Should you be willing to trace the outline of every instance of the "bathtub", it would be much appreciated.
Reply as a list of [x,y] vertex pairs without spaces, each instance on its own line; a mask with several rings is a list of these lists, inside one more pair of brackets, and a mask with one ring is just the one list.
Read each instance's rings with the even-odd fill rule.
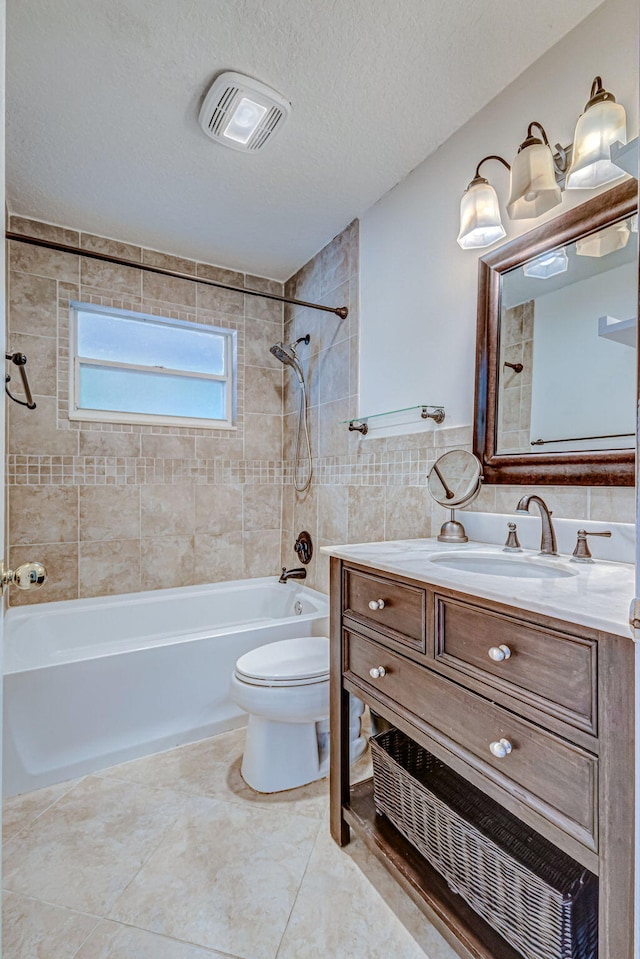
[[65,601],[9,609],[5,621],[4,705],[4,793],[8,796],[60,782],[138,757],[203,738],[245,724],[246,716],[229,698],[230,679],[237,657],[253,648],[280,639],[306,635],[328,635],[328,597],[292,581],[281,585],[272,577],[201,586],[167,589],[86,600]]

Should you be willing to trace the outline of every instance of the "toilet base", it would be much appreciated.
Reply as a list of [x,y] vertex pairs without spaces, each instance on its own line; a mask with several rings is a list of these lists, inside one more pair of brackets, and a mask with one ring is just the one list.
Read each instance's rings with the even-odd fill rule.
[[[248,721],[241,771],[244,781],[255,791],[261,793],[273,793],[299,787],[327,777],[329,770],[328,721],[300,723],[275,721],[251,714]],[[360,716],[363,709],[362,704],[354,698],[352,703],[350,756],[353,763],[366,749],[366,739],[360,735]],[[359,707],[359,713],[353,714]]]

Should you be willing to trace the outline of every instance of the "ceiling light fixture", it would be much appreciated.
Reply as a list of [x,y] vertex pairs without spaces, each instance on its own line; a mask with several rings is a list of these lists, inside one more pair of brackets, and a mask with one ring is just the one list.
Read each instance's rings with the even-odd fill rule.
[[621,104],[617,104],[614,96],[603,88],[601,79],[598,75],[593,81],[590,98],[577,122],[574,138],[573,159],[567,176],[566,189],[592,189],[624,176],[624,172],[611,161],[610,146],[617,142],[626,145],[626,117],[624,108]]
[[283,126],[291,112],[291,105],[281,94],[259,81],[234,72],[226,72],[217,77],[204,99],[199,116],[199,123],[205,134],[218,143],[239,151],[252,153],[264,147]]
[[[489,182],[479,175],[480,166],[488,159],[497,159],[510,169],[510,193],[506,207],[509,217],[514,220],[538,217],[560,204],[562,187],[594,189],[626,174],[611,161],[610,148],[614,143],[626,144],[626,121],[624,108],[615,102],[615,97],[603,88],[601,78],[596,76],[592,85],[590,98],[576,125],[574,145],[564,148],[556,142],[554,154],[543,126],[535,120],[529,124],[526,138],[521,144],[511,167],[500,157],[494,155],[484,158],[477,167],[475,176],[463,195],[460,208],[460,230],[456,241],[464,249],[477,249],[489,246],[506,235],[501,218],[497,194]],[[569,155],[573,147],[572,163],[567,173]],[[540,137],[533,134],[534,127],[540,132]]]

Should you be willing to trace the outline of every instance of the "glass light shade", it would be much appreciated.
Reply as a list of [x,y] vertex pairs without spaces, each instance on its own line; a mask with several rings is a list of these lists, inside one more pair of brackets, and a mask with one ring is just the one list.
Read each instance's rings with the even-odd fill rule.
[[228,123],[223,131],[224,136],[243,144],[247,143],[267,112],[267,107],[246,97],[242,97]]
[[523,265],[523,272],[525,276],[544,279],[566,272],[568,268],[568,257],[565,250],[561,249],[544,254]]
[[506,232],[502,224],[497,194],[494,189],[486,180],[480,178],[476,181],[473,181],[463,195],[460,206],[460,230],[457,239],[459,246],[463,249],[483,248],[506,236]]
[[627,245],[631,233],[627,221],[622,221],[576,241],[576,253],[581,256],[602,257],[621,249]]
[[566,189],[592,189],[623,176],[624,172],[610,160],[610,147],[614,142],[627,143],[625,108],[612,100],[602,100],[588,107],[578,120],[575,131],[572,163],[567,175]]
[[539,141],[521,149],[514,159],[511,169],[511,184],[510,197],[506,208],[510,219],[525,219],[539,216],[561,203],[561,191],[556,181],[553,165],[553,157],[549,147]]

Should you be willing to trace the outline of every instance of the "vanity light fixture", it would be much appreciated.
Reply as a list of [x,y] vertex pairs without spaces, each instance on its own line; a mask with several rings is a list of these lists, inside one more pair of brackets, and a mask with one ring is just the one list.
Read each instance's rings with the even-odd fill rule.
[[523,265],[523,274],[528,277],[544,279],[566,272],[569,264],[568,257],[565,249],[561,249],[546,253],[528,262]]
[[[526,139],[521,143],[511,167],[510,194],[506,209],[511,220],[525,219],[539,216],[561,203],[561,190],[555,175],[565,173],[561,166],[556,166],[546,133],[541,124],[533,120],[529,125]],[[542,139],[533,135],[534,126],[540,131]]]
[[576,241],[576,255],[585,256],[599,258],[610,254],[625,247],[628,243],[631,231],[627,220],[623,220]]
[[487,179],[480,175],[480,168],[487,160],[497,160],[510,170],[509,164],[501,157],[496,155],[490,155],[483,158],[477,165],[474,177],[463,194],[460,206],[460,229],[457,241],[462,249],[482,248],[492,244],[507,235],[501,219],[498,198],[496,192]]
[[[592,85],[590,98],[576,126],[571,163],[567,172],[569,148],[556,143],[554,154],[543,126],[535,120],[529,124],[526,139],[521,143],[511,168],[500,156],[485,157],[478,165],[475,176],[464,193],[460,208],[460,231],[456,242],[464,249],[485,248],[507,235],[501,220],[497,194],[487,180],[479,175],[480,165],[488,159],[497,159],[510,169],[510,193],[506,208],[510,218],[514,220],[538,217],[561,203],[562,186],[569,188],[594,189],[624,175],[625,171],[611,162],[610,147],[615,143],[626,144],[626,120],[624,108],[615,102],[615,97],[603,88],[601,78],[596,76]],[[541,138],[533,134],[534,127],[539,131]]]
[[603,88],[601,77],[596,76],[592,84],[590,98],[577,122],[574,139],[573,158],[567,177],[566,189],[593,189],[619,178],[625,173],[611,161],[610,148],[616,142],[626,145],[626,117],[624,107],[616,102],[615,97]]

